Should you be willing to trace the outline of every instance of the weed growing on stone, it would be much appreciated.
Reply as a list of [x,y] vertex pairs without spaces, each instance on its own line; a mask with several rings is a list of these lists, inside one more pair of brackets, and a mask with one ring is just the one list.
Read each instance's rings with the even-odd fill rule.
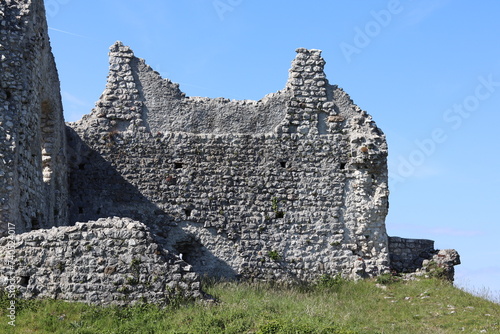
[[131,262],[130,267],[134,273],[138,276],[140,273],[140,268],[141,260],[138,258],[133,258]]
[[428,265],[427,267],[430,276],[439,279],[444,279],[447,277],[446,272],[444,268],[438,266],[438,265],[435,261],[431,261]]
[[271,206],[272,210],[275,214],[275,218],[284,218],[285,213],[284,212],[279,210],[279,201],[277,197],[273,197],[271,202]]
[[270,251],[267,254],[270,259],[274,261],[278,261],[282,258],[278,251],[274,250]]

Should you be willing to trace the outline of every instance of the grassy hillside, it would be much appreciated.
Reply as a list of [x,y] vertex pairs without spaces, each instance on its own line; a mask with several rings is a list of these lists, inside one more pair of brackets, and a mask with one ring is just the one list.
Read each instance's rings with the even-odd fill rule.
[[208,285],[206,290],[219,300],[216,304],[181,302],[177,305],[162,309],[149,305],[124,308],[116,307],[99,307],[56,301],[17,301],[16,328],[8,325],[7,311],[8,301],[5,297],[1,299],[0,333],[97,333],[101,334],[112,333],[190,333],[301,333],[413,333],[500,333],[500,305],[466,293],[445,282],[435,279],[407,282],[394,282],[386,277],[385,279],[350,282],[334,278],[325,278],[313,286],[284,288],[263,284],[247,284],[221,283]]

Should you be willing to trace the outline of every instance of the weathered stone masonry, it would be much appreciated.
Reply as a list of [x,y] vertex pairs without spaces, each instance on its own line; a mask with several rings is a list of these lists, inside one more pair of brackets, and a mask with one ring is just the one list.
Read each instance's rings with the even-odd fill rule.
[[8,222],[13,223],[18,233],[29,231],[34,229],[67,224],[68,203],[65,127],[59,88],[59,81],[49,42],[43,4],[43,1],[15,1],[7,0],[0,3],[0,235],[6,235]]
[[[385,137],[366,113],[357,108],[342,90],[328,84],[323,71],[324,61],[317,50],[298,49],[286,88],[259,101],[238,101],[185,97],[175,84],[163,79],[121,43],[116,43],[110,51],[110,72],[106,89],[93,113],[71,126],[78,133],[72,139],[76,163],[72,170],[71,189],[73,220],[80,221],[113,215],[133,217],[149,225],[167,249],[184,255],[198,272],[215,275],[252,277],[266,279],[311,279],[323,273],[332,274],[340,273],[350,277],[372,276],[388,270],[388,249],[384,221],[387,210],[387,178]],[[181,123],[169,120],[184,119]]]
[[394,270],[401,272],[423,271],[426,266],[442,266],[452,280],[453,266],[460,261],[455,251],[436,251],[430,241],[388,237],[384,226],[388,207],[387,147],[385,136],[368,114],[355,105],[346,93],[326,79],[320,50],[298,49],[284,89],[256,101],[187,97],[174,82],[163,78],[119,41],[110,48],[110,69],[105,90],[91,113],[75,123],[64,125],[57,72],[50,49],[42,0],[4,0],[0,5],[0,235],[10,235],[0,240],[0,287],[14,286],[24,298],[45,297],[105,304],[123,304],[146,301],[162,304],[180,296],[196,298],[202,296],[199,279],[201,275],[231,279],[294,281],[312,280],[323,274],[336,275],[352,278],[371,277]]
[[437,250],[434,247],[434,241],[423,239],[410,239],[395,237],[389,237],[389,248],[391,267],[396,273],[406,273],[408,277],[425,275],[439,268],[442,272],[439,274],[450,281],[454,281],[454,266],[460,264],[460,258],[455,249]]
[[[191,267],[177,257],[163,251],[154,241],[146,226],[130,219],[116,217],[82,223],[78,223],[74,226],[40,230],[14,236],[18,251],[16,255],[16,276],[20,278],[18,288],[24,298],[50,298],[98,304],[126,304],[146,301],[159,304],[169,303],[172,298],[201,298],[200,285],[197,273],[192,272]],[[0,239],[0,247],[5,247],[9,238]],[[5,268],[5,262],[1,258],[2,268]]]

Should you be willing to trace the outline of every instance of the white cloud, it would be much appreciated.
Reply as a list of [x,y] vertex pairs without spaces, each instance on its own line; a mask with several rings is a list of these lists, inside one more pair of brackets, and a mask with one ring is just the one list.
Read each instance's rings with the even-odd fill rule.
[[462,266],[456,267],[455,280],[455,285],[460,288],[470,293],[495,302],[500,304],[500,267],[485,267],[472,270]]
[[63,102],[64,110],[65,117],[66,121],[71,122],[81,119],[82,116],[90,111],[93,105],[66,91],[61,92]]
[[419,179],[431,178],[436,176],[443,175],[443,169],[439,167],[436,165],[432,166],[430,163],[428,163],[416,168],[415,172],[413,176]]
[[83,38],[87,38],[87,37],[77,34],[62,30],[50,27],[47,29],[54,31],[70,35]]
[[89,104],[76,96],[66,91],[62,91],[61,94],[64,101],[71,104],[79,106],[86,106]]
[[426,19],[430,16],[436,11],[449,4],[452,0],[427,0],[423,1],[414,2],[405,16],[405,20],[408,25],[416,25],[420,23]]
[[447,227],[442,227],[444,228],[434,228],[429,230],[430,233],[437,235],[443,235],[461,237],[469,237],[483,235],[486,233],[484,231],[476,230],[466,230]]

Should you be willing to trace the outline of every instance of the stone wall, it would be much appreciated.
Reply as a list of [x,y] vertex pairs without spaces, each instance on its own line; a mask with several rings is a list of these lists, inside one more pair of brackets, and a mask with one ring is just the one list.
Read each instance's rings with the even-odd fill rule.
[[42,0],[3,0],[0,4],[0,234],[10,236],[0,240],[0,286],[14,286],[24,298],[45,297],[105,304],[125,304],[142,301],[164,304],[177,297],[200,298],[199,275],[232,279],[287,280],[311,281],[323,274],[340,274],[348,278],[372,277],[389,271],[391,267],[401,272],[418,270],[436,264],[450,276],[459,260],[455,250],[435,251],[432,242],[386,237],[385,222],[388,206],[387,146],[384,135],[368,114],[355,105],[344,91],[326,80],[321,50],[298,49],[284,89],[255,101],[235,101],[186,96],[175,83],[163,78],[119,41],[110,48],[110,70],[105,90],[91,113],[66,127],[63,119],[58,77],[50,47]]
[[199,273],[216,276],[268,279],[311,279],[323,273],[357,277],[372,276],[388,270],[388,248],[384,222],[387,211],[387,148],[384,136],[366,113],[353,104],[348,95],[336,86],[329,85],[323,72],[324,62],[318,50],[298,49],[286,88],[259,101],[238,101],[186,97],[175,84],[162,78],[121,43],[115,43],[110,51],[110,72],[105,90],[92,113],[78,122],[71,124],[70,145],[74,155],[71,168],[71,221],[82,221],[115,215],[131,217],[147,224],[165,248],[182,255]]
[[391,268],[397,272],[406,273],[413,272],[422,267],[423,262],[432,258],[436,251],[434,247],[434,241],[425,239],[412,239],[396,237],[389,237],[389,245]]
[[450,281],[454,281],[454,266],[460,264],[460,257],[454,249],[438,250],[434,249],[434,241],[425,239],[411,239],[396,237],[389,237],[389,249],[391,269],[397,273],[409,274],[410,277],[429,274],[438,276],[446,279]]
[[6,235],[8,229],[20,233],[34,229],[67,224],[68,207],[67,166],[65,155],[65,131],[57,72],[49,43],[43,1],[18,1],[6,0],[0,2],[0,236]]
[[[165,304],[176,298],[201,298],[199,276],[192,271],[190,266],[177,257],[170,254],[157,245],[146,227],[141,223],[125,218],[110,218],[84,223],[78,223],[74,226],[35,231],[0,239],[0,287],[8,287],[10,282],[15,282],[19,294],[25,298],[50,298],[84,302],[92,304],[131,304],[142,302]],[[10,248],[10,244],[15,244],[15,249]]]

